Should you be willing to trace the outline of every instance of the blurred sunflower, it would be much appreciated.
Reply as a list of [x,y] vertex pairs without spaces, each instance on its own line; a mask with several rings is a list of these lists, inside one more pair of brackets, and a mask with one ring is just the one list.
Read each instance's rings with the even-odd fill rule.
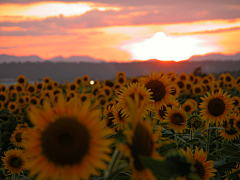
[[79,87],[82,83],[82,78],[81,77],[77,77],[76,79],[75,77],[75,83],[79,84],[78,85]]
[[39,98],[36,96],[31,96],[29,102],[29,104],[33,105],[37,105],[35,106],[39,105]]
[[44,87],[44,84],[41,82],[37,83],[35,86],[37,91],[42,91]]
[[233,126],[240,134],[240,118],[238,118],[234,121]]
[[188,81],[185,81],[185,91],[186,93],[191,92],[191,91],[193,84],[190,80],[186,80]]
[[125,76],[119,76],[121,77],[117,77],[115,80],[115,83],[119,83],[123,85],[127,82],[127,80]]
[[9,99],[16,99],[18,95],[18,92],[15,90],[11,90],[9,93]]
[[17,123],[18,122],[22,122],[23,120],[23,116],[21,115],[17,115],[16,118]]
[[101,88],[99,85],[94,85],[91,90],[92,94],[95,96],[98,94]]
[[187,116],[186,114],[181,107],[173,107],[171,108],[167,108],[167,110],[164,122],[168,123],[169,128],[173,129],[176,133],[183,133],[183,131],[187,129],[187,125],[186,127],[187,121]]
[[198,130],[196,129],[202,128],[203,124],[203,120],[202,120],[201,116],[195,113],[190,115],[189,115],[187,119],[187,127],[191,129]]
[[129,96],[133,99],[135,98],[134,94],[136,93],[139,94],[140,99],[139,97],[140,102],[138,103],[142,103],[144,104],[144,108],[142,112],[141,112],[144,117],[146,116],[151,109],[151,103],[155,102],[151,98],[152,93],[150,89],[148,89],[143,85],[145,84],[135,83],[133,84],[129,84],[125,87],[122,88],[119,92],[119,94],[116,99],[118,102],[116,105],[116,110],[120,112],[124,116],[129,116],[130,114],[130,108],[132,108],[128,106],[127,99],[126,101],[127,96]]
[[240,119],[238,115],[234,113],[232,113],[228,118],[228,120],[225,120],[223,125],[221,126],[224,127],[224,130],[217,130],[220,132],[220,136],[224,137],[222,138],[230,142],[234,140],[234,139],[238,139],[239,137],[239,133],[238,129],[237,129],[234,127],[235,121],[239,121],[239,119]]
[[61,179],[89,179],[91,175],[99,175],[99,171],[96,169],[105,169],[108,165],[104,162],[109,162],[111,159],[108,154],[112,152],[110,146],[113,140],[104,138],[110,133],[110,130],[105,128],[106,126],[105,121],[101,121],[101,112],[96,109],[92,109],[90,101],[84,102],[84,106],[80,107],[78,99],[73,98],[67,103],[62,93],[59,95],[57,103],[55,103],[53,109],[49,103],[44,103],[43,110],[38,109],[33,106],[29,114],[31,122],[34,124],[35,128],[28,131],[24,134],[25,141],[24,145],[29,158],[36,157],[28,163],[28,167],[30,170],[30,177],[37,175],[39,179],[46,179],[51,178],[51,180],[57,180],[61,175]]
[[[197,175],[203,180],[210,180],[211,178],[211,177],[215,176],[214,172],[217,172],[217,170],[213,168],[214,164],[214,161],[210,160],[211,161],[207,161],[207,154],[203,151],[202,147],[199,151],[199,149],[196,145],[194,155],[193,154],[189,147],[187,147],[187,151],[180,149],[180,152],[184,154],[187,157],[193,162],[196,175]],[[187,180],[187,178],[185,179]]]
[[202,102],[201,102],[199,106],[201,109],[200,114],[205,121],[209,124],[210,123],[216,123],[216,126],[223,123],[223,120],[228,120],[227,115],[231,113],[233,108],[233,100],[230,99],[230,95],[227,95],[227,92],[223,93],[223,90],[220,89],[219,92],[210,94],[209,92],[203,97],[201,97]]
[[24,107],[26,104],[25,97],[23,96],[18,96],[20,97],[17,97],[16,102],[16,104],[17,102],[20,107]]
[[10,139],[11,143],[18,147],[23,147],[23,140],[22,135],[24,131],[22,129],[18,129],[16,130],[12,133],[12,134]]
[[18,124],[15,128],[15,130],[28,130],[29,129],[29,125],[25,122],[23,123]]
[[108,106],[110,107],[105,108],[103,112],[104,118],[102,119],[106,120],[106,126],[112,130],[111,134],[112,132],[112,134],[116,133],[116,128],[114,124],[114,118],[115,120],[113,113],[113,107]]
[[157,71],[153,71],[155,72],[152,74],[151,70],[148,78],[145,74],[141,79],[141,80],[148,90],[149,88],[151,93],[152,91],[152,98],[154,101],[152,104],[158,108],[162,106],[162,105],[166,105],[168,100],[172,98],[173,96],[170,94],[172,91],[169,78],[162,72],[157,73]]
[[24,84],[28,83],[27,82],[27,78],[23,75],[19,75],[17,78],[17,83]]
[[82,76],[82,81],[86,87],[87,84],[88,86],[90,82],[90,78],[89,75],[86,75]]
[[193,84],[195,80],[195,75],[192,73],[191,73],[187,76],[189,76],[189,79]]
[[114,82],[108,79],[105,79],[103,82],[103,86],[107,86],[112,87],[114,86]]
[[101,91],[105,96],[106,98],[110,98],[112,96],[113,92],[112,93],[112,88],[111,88],[108,86],[104,86],[104,87],[100,89],[100,93]]
[[186,100],[182,105],[182,106],[183,112],[184,110],[187,114],[191,114],[195,109],[194,110],[194,105],[190,100]]
[[129,118],[130,114],[126,115],[121,114],[121,110],[120,112],[117,108],[116,110],[116,106],[113,106],[112,108],[113,118],[114,116],[113,123],[115,126],[117,130],[121,130],[124,129],[125,125],[126,127],[128,116]]
[[2,84],[0,84],[0,91],[4,92],[5,90],[6,92],[7,87],[6,89],[6,85]]
[[43,78],[43,82],[46,84],[50,83],[52,80],[51,81],[50,77],[47,76]]
[[137,77],[131,77],[130,79],[130,83],[139,83],[139,78]]
[[12,113],[17,110],[18,106],[19,105],[15,102],[11,101],[9,102],[7,107],[10,113]]
[[5,157],[2,157],[2,158],[4,169],[7,169],[9,174],[10,173],[12,174],[17,173],[19,175],[24,172],[22,171],[25,170],[26,165],[27,161],[26,157],[23,150],[15,148],[4,152]]
[[187,73],[180,73],[178,76],[180,80],[185,81],[187,81],[189,78]]
[[161,145],[157,143],[159,135],[158,132],[153,133],[154,125],[150,119],[148,119],[144,121],[140,119],[137,121],[133,121],[132,128],[126,129],[122,132],[126,135],[127,139],[127,144],[117,145],[117,147],[123,155],[124,155],[129,158],[130,162],[129,164],[131,171],[132,169],[131,179],[136,180],[134,179],[141,180],[145,180],[147,179],[156,180],[156,179],[150,170],[141,163],[140,156],[142,156],[149,157],[158,160],[162,160],[162,157],[160,157],[156,150]]
[[232,99],[233,101],[234,108],[239,108],[240,106],[240,97],[238,96],[235,96],[231,97],[231,101]]
[[170,83],[172,84],[170,85],[172,90],[172,92],[170,93],[173,97],[178,98],[178,97],[180,93],[180,89],[178,85],[174,83]]
[[27,89],[25,90],[31,94],[33,94],[37,92],[37,90],[35,86],[36,85],[30,84],[28,84],[25,89]]
[[178,107],[180,106],[179,101],[174,98],[170,100],[169,100],[166,106],[164,105],[158,109],[156,108],[155,108],[151,111],[154,112],[154,118],[160,121],[160,122],[164,122],[162,121],[165,120],[166,112],[167,112],[167,108]]
[[229,73],[226,73],[225,76],[225,80],[224,78],[225,83],[235,82],[235,78]]
[[126,75],[124,71],[119,71],[116,75],[117,79],[119,77],[126,77]]
[[193,96],[199,96],[203,94],[204,93],[204,89],[202,85],[203,84],[194,84],[192,88],[192,92],[191,90]]
[[24,92],[24,86],[22,84],[18,83],[14,86],[14,89],[18,92],[16,93],[20,93]]

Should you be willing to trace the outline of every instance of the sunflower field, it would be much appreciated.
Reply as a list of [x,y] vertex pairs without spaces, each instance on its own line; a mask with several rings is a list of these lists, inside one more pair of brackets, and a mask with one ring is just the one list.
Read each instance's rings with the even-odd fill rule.
[[45,76],[41,82],[29,83],[24,75],[19,75],[16,80],[16,84],[12,84],[7,87],[0,83],[0,179],[26,180],[135,180],[240,180],[240,143],[239,139],[240,131],[240,77],[236,78],[228,73],[223,73],[217,78],[212,74],[201,76],[192,73],[188,74],[184,73],[177,74],[173,71],[168,73],[153,71],[138,77],[127,78],[125,72],[119,71],[114,79],[110,79],[90,81],[90,77],[86,75],[76,78],[74,82],[66,82],[61,84]]

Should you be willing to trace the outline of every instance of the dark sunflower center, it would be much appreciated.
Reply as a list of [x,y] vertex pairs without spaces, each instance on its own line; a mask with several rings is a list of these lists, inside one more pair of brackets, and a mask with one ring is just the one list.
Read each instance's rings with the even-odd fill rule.
[[183,122],[184,124],[184,119],[182,115],[183,114],[178,113],[174,113],[171,117],[171,122],[176,125],[182,125]]
[[197,87],[196,89],[195,87],[195,93],[197,94],[201,92],[201,89]]
[[177,91],[176,92],[176,87],[175,89],[173,86],[172,91],[170,94],[174,96],[175,95]]
[[177,84],[181,90],[184,86],[184,83],[182,81],[178,81]]
[[106,104],[106,100],[104,99],[103,98],[100,102],[100,105],[104,106]]
[[230,135],[233,135],[239,132],[235,129],[233,128],[229,129],[231,130],[225,130],[226,133]]
[[34,86],[33,88],[32,86],[28,88],[29,92],[34,92]]
[[24,83],[25,82],[23,78],[19,78],[19,83]]
[[110,92],[108,89],[105,89],[105,92],[107,96],[111,93]]
[[20,133],[22,132],[18,133],[15,135],[15,139],[18,143],[22,141],[22,133]]
[[15,109],[16,106],[12,104],[11,106],[10,104],[10,108],[11,110]]
[[137,83],[138,81],[138,79],[134,79],[133,78],[132,83]]
[[114,83],[108,80],[107,80],[105,84],[110,87],[113,87]]
[[37,90],[38,88],[39,90],[42,89],[42,84],[38,84],[37,86]]
[[25,102],[24,101],[21,97],[19,100],[19,104],[20,102],[21,104]]
[[48,85],[47,88],[48,90],[52,90],[52,86],[50,85]]
[[83,102],[87,99],[86,96],[83,96],[81,99],[82,103]]
[[76,88],[76,86],[75,85],[71,85],[70,88],[71,90],[75,90]]
[[240,128],[240,121],[237,122],[237,127]]
[[62,117],[49,125],[41,134],[42,152],[48,159],[58,165],[71,165],[75,164],[80,163],[83,158],[88,152],[89,149],[91,136],[87,128],[81,123],[77,119],[70,117]]
[[166,107],[164,105],[160,108],[162,109],[159,109],[159,113],[160,117],[163,117],[161,118],[165,119],[166,111]]
[[184,105],[184,109],[186,112],[190,112],[192,108],[191,107],[190,105],[186,105],[185,107]]
[[234,100],[233,104],[236,106],[240,105],[239,104],[239,101],[238,100]]
[[165,86],[166,85],[162,84],[164,83],[158,80],[152,80],[146,84],[146,88],[151,90],[149,91],[153,93],[152,95],[154,100],[157,101],[161,101],[165,96],[166,95]]
[[202,163],[197,160],[195,160],[194,163],[195,172],[198,176],[199,175],[200,178],[203,179],[205,174],[205,170],[202,164]]
[[23,91],[21,90],[23,89],[19,86],[17,86],[16,90],[19,92]]
[[108,121],[107,122],[107,127],[109,127],[113,126],[114,122],[113,124],[114,116],[112,112],[109,112],[107,116]]
[[231,77],[227,76],[226,79],[226,81],[230,82],[231,81]]
[[131,150],[131,154],[134,159],[134,167],[139,171],[141,171],[145,169],[145,168],[141,162],[140,158],[138,157],[141,155],[150,157],[152,154],[154,147],[154,143],[151,135],[144,125],[140,123],[138,123],[137,127],[136,127],[132,141],[132,144],[129,145]]
[[194,127],[196,129],[200,128],[202,122],[201,119],[197,118],[199,117],[193,116],[190,120],[190,122],[193,128]]
[[123,78],[119,78],[118,82],[119,80],[119,84],[120,82],[121,84],[125,81],[124,80]]
[[88,80],[88,78],[86,77],[84,77],[84,81],[87,82]]
[[81,83],[81,80],[79,80],[81,79],[77,80],[77,82],[80,86]]
[[15,168],[16,168],[20,167],[22,163],[21,159],[20,159],[17,157],[13,157],[11,160],[10,165]]
[[225,105],[224,101],[218,98],[213,98],[215,99],[212,99],[209,101],[208,108],[209,113],[214,116],[219,116],[223,114],[225,109]]
[[34,105],[37,104],[37,103],[36,99],[31,99],[30,103]]
[[0,95],[0,99],[1,101],[5,101],[6,97],[4,95]]

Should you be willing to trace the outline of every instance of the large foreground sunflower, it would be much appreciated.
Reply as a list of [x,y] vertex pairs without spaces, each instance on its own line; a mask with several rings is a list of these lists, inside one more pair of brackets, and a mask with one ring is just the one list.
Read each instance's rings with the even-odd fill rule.
[[187,151],[180,149],[181,152],[186,156],[191,159],[191,160],[194,164],[195,172],[202,180],[210,180],[211,177],[215,176],[214,172],[217,172],[217,170],[213,168],[214,164],[214,161],[206,161],[207,159],[207,154],[201,148],[200,151],[196,145],[195,151],[193,156],[193,154],[189,147],[187,147]]
[[89,179],[90,175],[99,175],[97,169],[105,169],[107,165],[103,162],[108,162],[111,158],[106,154],[111,153],[110,147],[112,140],[103,138],[110,133],[105,124],[104,121],[100,121],[101,116],[101,112],[95,109],[91,109],[91,103],[88,101],[84,102],[81,107],[78,99],[74,98],[67,102],[62,93],[60,93],[54,107],[52,108],[49,102],[45,101],[43,106],[43,110],[32,107],[29,114],[31,122],[36,126],[24,134],[26,152],[31,160],[28,164],[28,169],[30,169],[30,177],[36,175],[40,179],[46,179],[51,178],[51,180],[56,180],[61,176],[61,180],[70,180]]
[[205,97],[201,97],[202,101],[199,106],[201,109],[200,114],[204,120],[206,120],[208,124],[211,123],[216,123],[217,127],[219,124],[223,124],[223,121],[227,119],[227,115],[231,113],[233,108],[233,100],[230,99],[230,95],[227,95],[227,92],[223,93],[222,89],[221,89],[216,93],[214,93],[210,94],[209,91]]
[[162,106],[162,105],[166,105],[169,99],[170,99],[174,96],[171,95],[172,89],[172,87],[170,83],[170,80],[166,74],[165,76],[163,72],[157,73],[157,71],[154,71],[154,73],[150,72],[149,76],[148,78],[145,74],[141,79],[141,80],[145,85],[148,90],[149,88],[151,93],[152,91],[152,98],[155,102],[151,103],[157,108],[158,108]]

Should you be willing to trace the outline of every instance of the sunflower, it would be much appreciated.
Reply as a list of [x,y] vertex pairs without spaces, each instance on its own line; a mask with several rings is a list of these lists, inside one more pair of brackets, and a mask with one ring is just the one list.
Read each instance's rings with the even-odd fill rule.
[[86,101],[86,100],[90,100],[91,99],[90,95],[86,93],[81,93],[83,94],[80,94],[79,98],[82,103]]
[[194,110],[194,105],[191,101],[187,100],[189,101],[186,100],[182,105],[183,112],[184,110],[187,114],[191,114],[195,109]]
[[103,108],[104,108],[106,103],[107,103],[107,99],[104,97],[100,97],[98,100],[97,98],[96,105],[98,105]]
[[187,127],[193,129],[197,130],[198,129],[202,127],[203,125],[203,121],[200,115],[199,115],[195,113],[190,115],[189,114],[187,121]]
[[211,81],[208,76],[204,76],[202,79],[202,83],[205,84],[209,84]]
[[0,121],[7,122],[11,121],[10,120],[10,119],[9,115],[0,115]]
[[24,86],[21,84],[19,83],[15,85],[14,88],[18,93],[20,93],[24,92]]
[[178,75],[179,79],[180,79],[184,81],[188,80],[189,78],[187,73],[181,73]]
[[115,97],[116,95],[117,97],[119,90],[121,90],[123,87],[123,85],[119,83],[115,83],[113,87]]
[[108,165],[103,162],[108,162],[112,159],[107,154],[112,152],[110,146],[113,140],[104,138],[111,132],[106,127],[105,121],[101,121],[101,111],[98,109],[92,109],[90,101],[84,102],[83,106],[79,106],[79,100],[76,98],[71,99],[68,104],[62,93],[60,93],[57,99],[59,100],[55,103],[53,109],[49,103],[44,103],[43,111],[33,106],[29,114],[30,120],[34,124],[35,128],[24,133],[26,141],[24,141],[25,148],[30,158],[34,157],[36,158],[28,163],[28,167],[30,170],[30,177],[36,175],[41,179],[48,179],[49,177],[53,180],[59,179],[60,175],[62,180],[71,179],[89,179],[91,175],[99,175],[98,169],[105,169]]
[[8,102],[8,96],[6,92],[0,92],[0,102],[2,102],[4,104]]
[[24,84],[28,83],[27,82],[27,78],[23,75],[19,75],[17,78],[17,83]]
[[10,92],[13,90],[14,90],[14,86],[16,86],[14,84],[10,84],[7,89],[9,93]]
[[203,94],[204,93],[204,89],[202,85],[203,84],[194,84],[191,91],[193,96],[199,96]]
[[189,76],[189,79],[193,84],[195,80],[195,75],[192,73],[191,73],[187,76]]
[[235,128],[235,121],[239,121],[239,119],[240,119],[238,115],[234,113],[232,113],[225,122],[222,126],[223,128],[224,126],[224,130],[217,130],[220,132],[220,136],[224,137],[222,138],[230,142],[234,140],[235,139],[239,138],[239,133],[238,129]]
[[95,97],[100,91],[101,87],[98,85],[94,85],[91,90],[92,93]]
[[167,108],[178,107],[179,107],[179,104],[178,99],[177,101],[174,97],[173,99],[169,100],[166,107],[165,105],[164,105],[158,109],[154,108],[152,112],[154,112],[154,118],[160,121],[160,122],[164,122],[162,121],[165,120],[165,116],[167,111]]
[[104,87],[100,89],[100,93],[101,91],[105,96],[107,98],[111,97],[113,93],[112,90],[113,89],[108,86],[104,86]]
[[35,86],[37,91],[42,91],[44,87],[44,84],[41,82],[37,83]]
[[119,77],[126,77],[126,75],[124,71],[119,71],[116,75],[117,79]]
[[15,90],[11,90],[9,93],[9,99],[16,99],[18,95],[18,92]]
[[5,90],[6,92],[6,85],[2,84],[0,84],[0,91],[4,92]]
[[17,110],[18,106],[19,105],[15,102],[11,101],[9,102],[7,107],[10,113],[12,113]]
[[178,98],[178,97],[180,93],[180,89],[178,85],[174,83],[170,83],[172,84],[170,85],[172,90],[172,92],[170,93],[173,97]]
[[26,103],[25,98],[24,96],[19,96],[18,98],[17,96],[16,103],[18,103],[20,107],[24,107]]
[[68,90],[71,91],[77,91],[78,87],[78,84],[76,82],[72,82],[68,84]]
[[174,97],[170,94],[172,91],[170,83],[170,81],[166,75],[162,72],[157,73],[157,71],[153,71],[155,72],[152,74],[151,70],[148,78],[145,74],[141,79],[141,80],[145,85],[148,90],[149,88],[151,93],[152,91],[152,98],[154,101],[152,104],[157,108],[167,104],[168,99],[172,99],[170,98]]
[[85,75],[82,77],[82,81],[86,87],[87,84],[88,85],[89,85],[90,79],[89,75]]
[[77,77],[76,79],[75,77],[75,83],[78,84],[79,87],[82,83],[82,78],[81,77]]
[[17,123],[18,122],[22,122],[23,120],[23,116],[21,115],[17,115],[16,118]]
[[141,163],[140,156],[142,156],[149,157],[158,160],[162,160],[163,158],[157,153],[156,149],[160,147],[160,144],[157,144],[158,139],[159,135],[158,131],[154,133],[153,134],[154,125],[150,119],[146,119],[144,122],[142,119],[140,119],[136,121],[132,120],[133,124],[132,123],[132,128],[124,129],[123,132],[126,135],[127,139],[127,143],[125,144],[117,145],[117,147],[124,156],[128,157],[130,161],[129,166],[129,167],[132,171],[131,178],[133,180],[144,180],[149,179],[154,180],[156,179],[150,170]]
[[103,113],[104,117],[103,119],[107,122],[106,125],[106,126],[112,130],[111,134],[112,133],[113,134],[117,132],[117,130],[114,124],[115,117],[114,116],[113,111],[113,107],[109,106],[108,107],[104,109]]
[[209,92],[203,97],[201,97],[202,102],[201,102],[199,106],[201,109],[200,114],[205,121],[209,124],[210,123],[216,123],[216,125],[224,123],[223,122],[223,120],[227,120],[227,115],[231,113],[233,108],[233,102],[230,98],[230,95],[227,95],[227,92],[223,93],[223,90],[221,89],[220,88],[219,92],[210,94]]
[[12,133],[12,134],[10,139],[11,143],[18,147],[23,147],[23,140],[22,136],[24,131],[22,129],[18,129],[16,130]]
[[240,97],[238,96],[235,96],[231,97],[231,101],[232,99],[233,101],[234,108],[239,108],[240,106]]
[[15,130],[24,130],[22,131],[27,130],[29,129],[29,125],[25,122],[23,123],[18,124],[15,128]]
[[37,92],[37,91],[36,87],[32,84],[28,84],[26,87],[26,91],[30,93],[31,94],[33,94]]
[[39,98],[38,100],[37,96],[31,96],[29,102],[29,104],[34,105],[39,105]]
[[233,125],[233,129],[234,127],[240,134],[240,118],[238,118],[234,121]]
[[5,157],[2,157],[2,158],[4,169],[7,169],[9,174],[10,173],[12,174],[17,173],[19,175],[24,172],[22,171],[25,170],[26,165],[27,161],[26,157],[23,150],[14,148],[16,149],[7,150],[9,151],[4,152]]
[[187,92],[191,92],[191,91],[193,84],[190,80],[186,80],[188,81],[185,81],[185,91]]
[[126,126],[128,119],[128,117],[131,115],[125,115],[121,114],[121,113],[118,109],[117,111],[115,104],[112,108],[113,118],[114,116],[113,123],[115,126],[117,130],[121,130],[124,129],[125,125]]
[[200,83],[202,81],[202,77],[198,76],[194,76],[194,82],[192,83],[196,84]]
[[131,77],[130,79],[130,83],[139,83],[139,78],[137,77]]
[[44,90],[46,90],[53,91],[51,90],[55,89],[55,87],[52,82],[50,82],[44,85]]
[[51,82],[53,80],[49,79],[51,78],[47,76],[43,78],[43,82],[46,84]]
[[203,180],[207,180],[211,179],[211,177],[215,176],[214,172],[217,172],[217,170],[213,168],[214,164],[214,161],[210,160],[211,161],[207,161],[207,155],[203,150],[201,147],[200,151],[196,145],[194,155],[193,154],[189,147],[187,147],[187,151],[180,149],[180,152],[184,154],[187,157],[193,162],[196,175],[197,175]]
[[125,76],[120,76],[115,79],[115,83],[119,83],[123,85],[127,82],[127,80]]
[[105,79],[103,82],[103,86],[107,86],[112,87],[114,86],[114,82],[108,79]]
[[235,78],[229,73],[226,73],[225,75],[225,79],[224,80],[226,83],[235,82]]
[[151,108],[150,104],[154,102],[151,98],[152,91],[151,93],[149,88],[148,90],[144,85],[145,84],[135,83],[134,84],[130,84],[125,87],[122,88],[119,92],[119,94],[116,99],[118,102],[116,105],[116,110],[122,113],[123,116],[129,116],[130,114],[130,108],[132,108],[128,106],[127,99],[126,101],[127,96],[129,96],[133,99],[135,98],[134,95],[134,93],[138,93],[140,98],[139,97],[140,101],[144,104],[144,108],[142,114],[145,117],[151,109]]
[[186,127],[187,121],[187,116],[186,114],[181,107],[173,107],[171,108],[167,108],[167,110],[164,122],[168,123],[169,128],[173,129],[176,133],[183,133],[184,130],[187,129],[187,125]]
[[183,80],[178,77],[178,78],[175,82],[179,87],[180,88],[180,92],[183,92],[185,88],[185,82],[186,84],[185,80]]

